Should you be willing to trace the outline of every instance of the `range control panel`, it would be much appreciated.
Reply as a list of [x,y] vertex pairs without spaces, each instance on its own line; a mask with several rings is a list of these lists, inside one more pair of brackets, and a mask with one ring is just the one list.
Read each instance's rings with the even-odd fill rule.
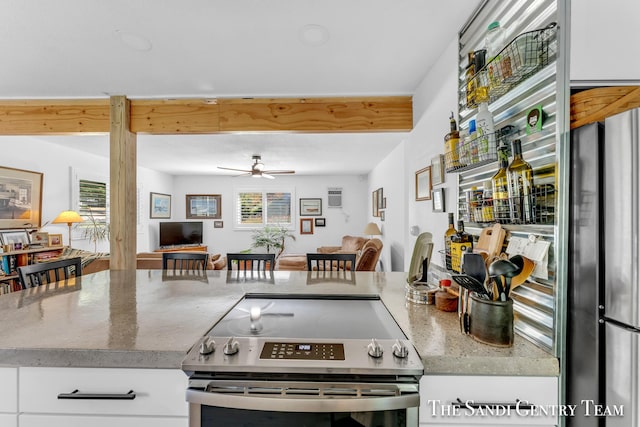
[[345,360],[344,348],[343,344],[331,343],[288,343],[266,342],[263,347],[260,355],[260,359],[292,359],[315,360]]

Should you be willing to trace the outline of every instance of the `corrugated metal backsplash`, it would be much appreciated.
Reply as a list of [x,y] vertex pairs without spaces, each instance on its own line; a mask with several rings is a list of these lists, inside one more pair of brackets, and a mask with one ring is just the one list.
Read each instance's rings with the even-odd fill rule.
[[[553,191],[557,185],[556,162],[557,131],[556,127],[557,51],[557,38],[553,37],[545,48],[548,62],[533,74],[498,98],[491,101],[489,108],[493,116],[496,130],[509,125],[516,127],[516,134],[509,139],[519,138],[522,143],[523,157],[534,168],[534,183],[537,187],[544,184]],[[477,114],[477,108],[467,107],[465,71],[468,61],[468,52],[484,48],[487,26],[494,21],[499,21],[505,32],[506,44],[525,32],[543,29],[557,21],[557,3],[551,0],[532,1],[486,1],[476,12],[459,34],[459,124],[461,129],[468,129],[470,120]],[[549,279],[532,281],[517,288],[512,295],[516,314],[515,328],[518,333],[549,351],[555,351],[554,294],[556,265],[554,259],[554,237],[557,224],[555,198],[553,194],[551,204],[545,212],[545,219],[534,225],[503,225],[508,231],[507,237],[513,236],[526,237],[531,234],[552,242],[549,254]],[[473,169],[458,173],[458,185],[459,218],[464,218],[466,202],[465,193],[475,186],[482,189],[484,182],[491,179],[498,169],[499,164],[495,161]],[[542,105],[544,116],[542,131],[526,135],[525,122],[527,112],[536,105]],[[485,224],[467,222],[464,229],[477,236]]]

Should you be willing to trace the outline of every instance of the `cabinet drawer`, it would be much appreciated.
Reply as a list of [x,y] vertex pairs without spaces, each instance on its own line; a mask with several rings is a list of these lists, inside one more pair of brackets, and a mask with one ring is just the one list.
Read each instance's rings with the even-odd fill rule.
[[[556,425],[558,420],[557,414],[558,406],[558,381],[556,377],[516,377],[494,376],[424,376],[420,383],[420,423],[428,425],[441,424],[476,425]],[[462,402],[460,406],[453,405],[458,399]],[[483,404],[479,409],[474,405]],[[527,409],[526,404],[534,405]]]
[[[0,413],[17,413],[18,406],[17,401],[17,389],[18,385],[17,376],[17,368],[2,367],[0,370]],[[0,420],[0,426],[3,426],[2,422]]]
[[17,414],[0,414],[0,427],[16,427],[18,426],[17,422],[17,418],[18,418]]
[[146,417],[96,416],[72,415],[39,415],[29,414],[20,416],[20,427],[111,427],[115,426],[122,427],[188,427],[188,417],[172,417],[168,418]]
[[[19,387],[19,408],[21,413],[30,413],[115,415],[188,416],[188,406],[185,400],[185,392],[187,385],[187,376],[181,370],[146,369],[78,368],[20,368]],[[83,394],[126,394],[131,390],[136,394],[135,399],[129,400],[73,399],[59,399],[57,395],[71,393],[75,390]]]

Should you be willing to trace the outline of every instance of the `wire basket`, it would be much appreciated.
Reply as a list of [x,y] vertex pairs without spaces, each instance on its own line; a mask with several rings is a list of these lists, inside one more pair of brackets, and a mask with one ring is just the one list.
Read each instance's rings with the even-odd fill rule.
[[549,58],[553,56],[558,49],[555,43],[557,30],[557,23],[552,23],[546,27],[521,34],[514,39],[470,79],[466,81],[461,92],[465,99],[462,103],[472,108],[483,100],[490,102],[494,101],[517,85],[542,68],[549,64]]
[[[491,201],[493,209],[493,220],[489,222],[497,222],[503,224],[526,224],[553,225],[555,221],[556,191],[554,184],[544,184],[542,185],[535,185],[533,193],[529,195],[501,200],[494,199]],[[475,221],[480,223],[484,222],[482,217],[478,218],[474,217]]]
[[517,127],[508,125],[491,134],[481,135],[473,139],[465,141],[461,141],[451,151],[445,152],[445,170],[447,173],[458,172],[469,170],[494,162],[498,160],[498,147],[503,146],[507,151],[507,155],[510,155],[510,138],[518,133]]

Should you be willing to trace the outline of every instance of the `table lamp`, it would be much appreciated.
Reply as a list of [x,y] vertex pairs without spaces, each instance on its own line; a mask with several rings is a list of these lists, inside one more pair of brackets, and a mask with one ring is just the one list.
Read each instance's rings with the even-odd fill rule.
[[365,227],[363,234],[368,235],[369,235],[371,239],[373,235],[382,235],[380,229],[376,223],[370,222]]
[[85,221],[77,212],[73,211],[62,211],[51,223],[66,223],[68,226],[69,232],[68,230],[69,236],[69,247],[71,247],[71,228],[73,223],[79,223]]

